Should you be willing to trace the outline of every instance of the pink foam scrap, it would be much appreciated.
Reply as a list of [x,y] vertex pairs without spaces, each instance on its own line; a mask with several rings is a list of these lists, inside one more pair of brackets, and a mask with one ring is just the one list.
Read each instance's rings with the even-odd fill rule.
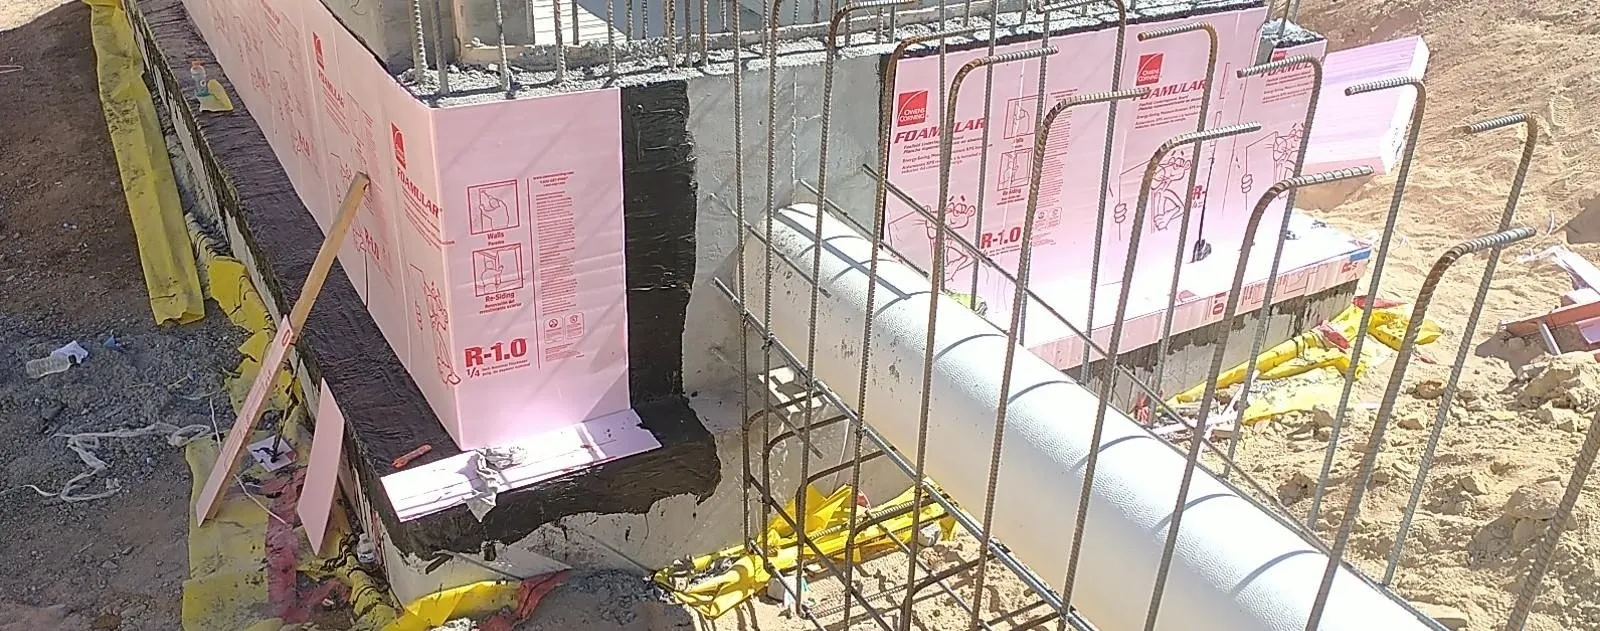
[[1398,77],[1423,77],[1429,56],[1429,50],[1420,35],[1328,53],[1324,63],[1324,83],[1304,172],[1309,173],[1368,165],[1380,174],[1390,171],[1396,163],[1415,100],[1415,92],[1408,88],[1396,88],[1347,97],[1343,90],[1356,84]]
[[[525,450],[525,455],[519,464],[501,471],[507,490],[522,488],[566,473],[659,448],[660,444],[648,430],[639,425],[639,416],[632,409],[553,430],[514,446]],[[473,464],[474,452],[464,452],[455,456],[385,475],[381,481],[400,519],[409,521],[462,504],[475,495],[484,484]]]
[[296,510],[314,552],[320,554],[326,536],[329,516],[336,496],[342,454],[345,420],[325,380],[320,387],[315,418],[315,431],[304,483],[298,498]]
[[1600,318],[1596,318],[1583,321],[1577,324],[1579,330],[1586,343],[1592,346],[1600,342]]
[[1600,301],[1600,293],[1594,289],[1589,287],[1572,290],[1562,295],[1561,302],[1563,306]]

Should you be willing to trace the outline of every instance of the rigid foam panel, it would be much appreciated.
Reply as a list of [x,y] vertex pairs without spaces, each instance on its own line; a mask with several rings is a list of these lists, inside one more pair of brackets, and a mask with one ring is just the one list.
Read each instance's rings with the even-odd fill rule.
[[460,449],[473,449],[521,442],[594,419],[630,413],[622,209],[621,122],[617,89],[439,109],[426,107],[393,81],[373,55],[316,0],[268,0],[240,5],[214,0],[185,0],[228,73],[250,79],[237,90],[257,118],[302,202],[325,230],[354,172],[368,172],[374,183],[338,259],[360,298]]
[[[1222,113],[1224,125],[1253,122],[1262,126],[1259,131],[1239,135],[1208,146],[1210,171],[1203,187],[1207,197],[1219,196],[1221,203],[1208,206],[1206,245],[1211,252],[1237,252],[1243,240],[1243,230],[1260,198],[1274,183],[1294,176],[1302,145],[1305,141],[1305,124],[1315,82],[1315,71],[1307,65],[1278,70],[1241,80],[1236,77],[1237,68],[1230,68],[1225,76],[1233,86]],[[1326,49],[1326,40],[1319,37],[1309,42],[1279,45],[1272,50],[1269,59],[1273,61],[1301,55],[1321,59]],[[1269,205],[1259,228],[1264,234],[1277,234],[1287,208],[1288,196],[1280,196]]]
[[[340,477],[365,530],[376,534],[379,549],[392,549],[410,559],[431,559],[438,551],[479,552],[487,541],[516,541],[543,525],[576,515],[644,512],[665,498],[704,496],[717,486],[719,465],[710,435],[684,398],[681,383],[672,381],[679,340],[660,331],[683,325],[682,312],[637,310],[655,296],[678,296],[687,301],[688,283],[673,286],[666,275],[679,269],[668,265],[667,272],[629,276],[629,347],[633,403],[643,424],[664,447],[562,473],[560,479],[500,493],[496,509],[479,520],[461,505],[403,522],[381,479],[393,473],[389,462],[425,442],[435,448],[412,465],[423,468],[461,455],[357,295],[350,273],[330,276],[297,344],[293,361],[311,399],[319,382],[335,397],[347,423],[345,453],[353,478]],[[180,0],[139,0],[128,8],[145,55],[144,61],[180,137],[179,173],[191,173],[200,215],[217,220],[230,239],[233,254],[249,267],[270,308],[279,313],[289,311],[321,240],[320,228],[267,138],[267,107],[236,100],[239,109],[228,115],[199,113],[184,93],[189,58],[210,59],[210,50]],[[626,187],[648,191],[627,202],[627,258],[659,265],[681,252],[694,253],[693,218],[656,216],[660,194],[675,199],[693,195],[692,180],[670,189],[659,179],[634,178]],[[621,124],[636,130],[622,146],[642,153],[684,136],[681,122],[661,128],[636,124],[637,113],[659,103],[638,97]],[[249,76],[234,77],[213,67],[212,76],[237,96]],[[404,144],[411,153],[432,134],[420,132]],[[635,162],[634,171],[662,170],[660,162]]]
[[1306,166],[1308,172],[1367,166],[1382,174],[1395,167],[1404,143],[1406,130],[1416,101],[1416,90],[1404,87],[1348,96],[1343,93],[1345,89],[1356,84],[1401,77],[1423,78],[1429,57],[1429,49],[1419,35],[1352,48],[1328,54],[1326,60],[1323,98],[1318,108]]

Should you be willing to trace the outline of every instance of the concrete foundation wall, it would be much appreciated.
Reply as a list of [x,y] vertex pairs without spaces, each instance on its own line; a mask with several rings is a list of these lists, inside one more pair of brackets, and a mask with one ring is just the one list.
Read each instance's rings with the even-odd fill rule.
[[[392,72],[398,73],[412,67],[413,21],[410,0],[322,0],[324,4],[339,20],[354,35]],[[446,48],[453,49],[455,44],[448,47],[438,47],[435,33],[430,32],[425,35],[431,58],[432,52]],[[421,0],[425,18],[432,25],[434,0]],[[454,29],[446,29],[447,34]]]

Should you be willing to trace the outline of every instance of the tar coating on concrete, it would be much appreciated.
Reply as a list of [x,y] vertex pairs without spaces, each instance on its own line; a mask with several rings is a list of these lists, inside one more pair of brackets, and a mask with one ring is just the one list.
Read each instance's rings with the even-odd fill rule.
[[[664,447],[540,485],[500,495],[499,506],[480,525],[463,506],[402,524],[388,503],[378,478],[392,471],[391,460],[425,442],[435,448],[417,463],[445,458],[459,453],[371,318],[342,269],[333,270],[295,348],[311,381],[326,380],[347,418],[346,456],[397,550],[429,558],[437,550],[477,553],[485,540],[516,541],[546,523],[580,513],[643,512],[659,499],[684,494],[703,496],[716,486],[719,476],[712,440],[682,397],[679,376],[652,374],[645,392],[655,399],[637,410]],[[286,314],[296,298],[324,235],[301,202],[261,131],[240,101],[234,114],[199,117],[186,105],[168,109],[199,133],[202,168],[222,182],[217,206],[230,234],[234,254],[253,269],[271,309]],[[186,69],[189,58],[214,59],[179,0],[141,0],[132,16],[151,37],[150,48],[160,53],[160,81],[179,86],[173,69]],[[693,277],[693,182],[683,198],[689,204],[687,245],[688,267],[670,269]],[[680,365],[681,341],[669,342],[673,355],[635,359],[635,365]],[[688,284],[685,280],[682,299],[662,301],[662,308],[676,306],[677,330],[681,331]],[[665,228],[629,220],[628,233],[658,236]],[[215,77],[231,92],[233,83],[222,72]],[[642,338],[671,338],[658,330],[649,330]],[[655,292],[655,286],[641,286],[629,296]],[[683,265],[675,253],[658,264]]]
[[672,81],[646,86],[621,89],[625,245],[631,398],[636,404],[682,393],[682,330],[695,268],[695,205],[694,154],[687,127],[689,104],[683,81]]

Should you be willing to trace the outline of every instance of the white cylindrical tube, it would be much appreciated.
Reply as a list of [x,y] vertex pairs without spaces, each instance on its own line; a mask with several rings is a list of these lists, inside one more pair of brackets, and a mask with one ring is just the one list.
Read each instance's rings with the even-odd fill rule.
[[[1328,556],[1202,470],[1195,473],[1156,628],[1171,631],[1285,631],[1305,628]],[[1033,354],[1020,350],[1016,356],[993,517],[994,535],[1049,584],[1064,579],[1098,402],[1096,396]],[[1108,631],[1143,630],[1185,462],[1184,457],[1113,408],[1108,411],[1072,603],[1095,625]],[[817,207],[802,203],[776,212],[771,247],[752,241],[746,255],[749,309],[762,314],[764,256],[774,255],[771,288],[771,332],[794,352],[803,354],[809,335],[816,335],[815,374],[849,403],[856,403],[872,244],[847,224],[825,214],[822,223],[821,294],[814,332],[808,322]],[[983,510],[1006,340],[994,326],[948,298],[939,297],[927,432],[926,472],[976,517]],[[913,454],[918,438],[931,285],[919,271],[897,262],[885,250],[880,257],[866,421],[905,454]],[[1334,631],[1399,631],[1431,628],[1409,610],[1357,575],[1340,569],[1319,629]]]

